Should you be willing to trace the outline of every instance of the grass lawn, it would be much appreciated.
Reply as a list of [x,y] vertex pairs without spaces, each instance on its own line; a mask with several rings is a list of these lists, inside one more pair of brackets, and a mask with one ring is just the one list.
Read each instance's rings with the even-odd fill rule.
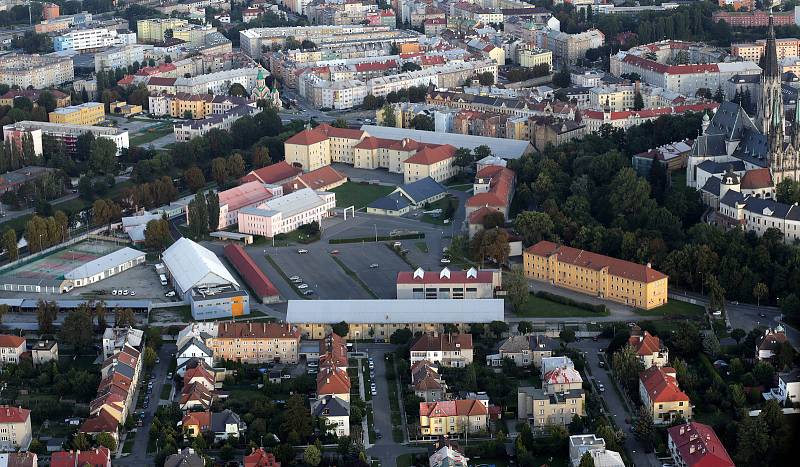
[[642,315],[654,316],[652,315],[661,316],[668,318],[684,318],[697,319],[702,318],[705,312],[702,306],[676,300],[671,300],[666,304],[650,310],[636,309],[635,312]]
[[607,316],[609,312],[603,313],[598,313],[567,305],[555,302],[530,294],[527,301],[520,311],[514,314],[519,317],[543,317],[547,318],[556,317],[590,317]]
[[130,138],[129,144],[132,146],[139,146],[144,145],[169,134],[174,132],[172,124],[165,124],[151,127],[140,133]]
[[421,241],[422,242],[415,242],[415,246],[423,253],[428,253],[429,251],[428,247],[426,243]]
[[[275,246],[290,246],[294,244],[308,244],[320,240],[320,234],[309,236],[303,233],[299,230],[295,230],[284,234],[277,234],[274,242]],[[272,243],[269,238],[265,238],[267,245]]]
[[466,192],[471,191],[473,188],[473,184],[469,183],[465,183],[467,184],[461,184],[447,185],[446,187],[449,189]]
[[451,199],[450,195],[445,197],[431,204],[424,209],[427,211],[438,209],[442,209],[442,213],[438,217],[428,214],[424,214],[420,217],[420,221],[436,225],[445,225],[445,220],[450,220],[445,218],[445,212]]
[[412,466],[413,458],[413,454],[409,453],[399,455],[396,459],[395,465],[398,467],[410,467]]
[[165,383],[162,387],[161,393],[160,395],[160,399],[165,400],[169,400],[170,394],[172,387],[173,386],[169,383]]
[[128,435],[128,437],[123,445],[123,453],[132,453],[132,451],[135,441],[135,434],[133,433]]
[[374,185],[365,183],[348,182],[330,191],[336,194],[336,207],[344,207],[355,206],[355,209],[360,209],[371,203],[377,199],[385,196],[395,190],[393,186]]

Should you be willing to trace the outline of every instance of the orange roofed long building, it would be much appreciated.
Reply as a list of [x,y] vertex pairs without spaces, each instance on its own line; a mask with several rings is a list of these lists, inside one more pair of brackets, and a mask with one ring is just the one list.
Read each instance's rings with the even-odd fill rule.
[[488,400],[466,399],[468,400],[458,400],[431,402],[420,402],[420,429],[422,435],[439,435],[471,433],[486,431],[488,422]]
[[296,329],[287,324],[283,324],[260,322],[220,322],[217,327],[216,335],[207,339],[205,343],[208,348],[212,350],[215,360],[229,360],[247,363],[254,363],[277,362],[293,364],[298,363],[298,357],[300,334]]
[[668,285],[668,276],[645,265],[634,263],[579,249],[556,244],[548,241],[541,241],[524,251],[524,271],[528,278],[549,283],[561,287],[643,309],[651,309],[667,303]]
[[335,162],[350,164],[357,168],[370,169],[385,168],[390,172],[404,174],[404,183],[411,183],[429,176],[438,182],[444,182],[456,174],[456,168],[453,164],[456,147],[448,144],[421,143],[408,138],[398,140],[373,137],[361,129],[336,128],[326,124],[322,124],[312,129],[308,128],[293,136],[285,142],[285,161],[306,171],[316,170]]

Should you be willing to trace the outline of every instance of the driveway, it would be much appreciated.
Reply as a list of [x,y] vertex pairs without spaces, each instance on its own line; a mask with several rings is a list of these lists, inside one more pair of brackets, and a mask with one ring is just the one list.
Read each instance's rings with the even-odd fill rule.
[[[177,350],[175,344],[169,343],[164,343],[158,353],[160,361],[153,369],[151,374],[155,376],[149,407],[145,412],[143,426],[138,428],[135,434],[135,441],[131,454],[127,456],[113,461],[114,466],[125,466],[138,467],[142,465],[153,465],[153,460],[152,455],[147,455],[147,447],[149,439],[149,434],[154,415],[159,405],[158,402],[160,398],[161,390],[164,384],[170,361],[173,353]],[[136,397],[138,401],[138,391]]]
[[602,383],[606,390],[600,395],[605,402],[609,415],[626,435],[625,448],[636,467],[650,466],[659,467],[661,464],[653,453],[649,454],[645,453],[643,445],[636,439],[630,431],[630,424],[626,423],[625,419],[631,417],[626,410],[626,405],[620,396],[615,390],[609,373],[599,366],[598,350],[607,348],[609,339],[600,339],[596,342],[589,339],[583,339],[569,345],[585,353],[586,361],[592,375],[597,383]]

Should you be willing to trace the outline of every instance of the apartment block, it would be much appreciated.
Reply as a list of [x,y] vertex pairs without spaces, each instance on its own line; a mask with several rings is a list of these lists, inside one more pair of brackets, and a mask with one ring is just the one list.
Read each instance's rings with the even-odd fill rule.
[[81,53],[88,52],[112,46],[118,46],[136,44],[136,36],[130,31],[120,31],[103,27],[97,28],[81,28],[69,31],[53,38],[53,45],[56,52],[63,51],[72,51]]
[[488,427],[488,400],[470,399],[461,399],[457,400],[430,402],[420,402],[420,418],[419,418],[421,434],[427,436],[444,435],[485,432]]
[[594,48],[601,47],[605,42],[605,38],[603,33],[596,29],[592,29],[576,34],[570,34],[558,31],[546,30],[546,29],[537,34],[537,45],[542,48],[552,51],[554,57],[560,61],[572,64],[579,58],[584,58],[587,51]]
[[131,44],[112,48],[102,51],[96,53],[94,57],[95,67],[95,72],[106,70],[114,70],[118,68],[126,68],[131,66],[137,62],[140,66],[144,64],[146,59],[146,53],[152,50],[152,46],[137,44]]
[[581,417],[585,415],[585,392],[581,389],[573,390],[557,393],[547,393],[541,389],[532,387],[519,387],[518,392],[518,419],[528,421],[534,430],[543,430],[550,425],[556,425],[567,426],[575,416]]
[[300,333],[289,325],[270,323],[220,322],[218,327],[216,336],[207,338],[206,344],[213,352],[215,360],[229,360],[255,364],[270,362],[297,363],[300,337]]
[[203,119],[213,115],[222,114],[236,107],[243,105],[255,107],[255,102],[245,98],[236,96],[205,94],[191,94],[180,92],[176,94],[159,93],[149,96],[149,113],[158,116],[169,116],[173,118],[180,118]]
[[14,138],[18,138],[22,135],[30,135],[33,140],[34,147],[42,147],[43,136],[64,144],[67,152],[72,153],[76,150],[77,138],[87,132],[93,133],[96,138],[107,138],[114,142],[117,148],[117,156],[121,153],[122,149],[129,147],[129,136],[128,131],[111,127],[89,126],[32,121],[22,121],[3,126],[4,140],[9,141]]
[[426,361],[443,365],[441,366],[462,368],[472,363],[473,359],[473,350],[472,336],[469,334],[451,334],[453,333],[440,334],[435,332],[431,334],[425,333],[419,336],[410,348],[410,364],[413,365],[418,362]]
[[68,57],[19,54],[8,54],[0,58],[0,83],[25,89],[31,86],[36,89],[41,89],[59,85],[74,79],[74,69],[72,59]]
[[185,19],[175,18],[155,18],[153,19],[145,19],[137,21],[137,38],[139,42],[157,42],[165,40],[165,33],[169,30],[174,31],[183,27],[188,26],[189,22]]
[[557,286],[647,310],[667,303],[668,283],[668,276],[653,269],[649,264],[643,265],[617,259],[595,253],[560,245],[547,241],[542,241],[525,250],[523,257],[525,274],[528,278],[552,284]]
[[19,407],[5,406],[0,406],[0,451],[6,452],[20,450],[18,449],[27,450],[32,440],[32,432],[30,414],[30,410]]

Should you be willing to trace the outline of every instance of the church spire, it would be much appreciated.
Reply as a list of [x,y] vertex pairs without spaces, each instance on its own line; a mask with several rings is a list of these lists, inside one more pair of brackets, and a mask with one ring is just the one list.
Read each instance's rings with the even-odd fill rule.
[[784,126],[784,114],[781,87],[781,73],[777,58],[777,52],[772,7],[770,5],[768,35],[766,40],[764,56],[764,68],[761,79],[761,93],[758,110],[758,120],[762,133],[767,136],[769,150],[772,155],[783,149],[785,131]]
[[780,78],[780,70],[778,64],[777,55],[776,40],[774,28],[774,20],[772,10],[771,6],[769,12],[768,34],[765,47],[765,64],[764,77],[775,77]]

